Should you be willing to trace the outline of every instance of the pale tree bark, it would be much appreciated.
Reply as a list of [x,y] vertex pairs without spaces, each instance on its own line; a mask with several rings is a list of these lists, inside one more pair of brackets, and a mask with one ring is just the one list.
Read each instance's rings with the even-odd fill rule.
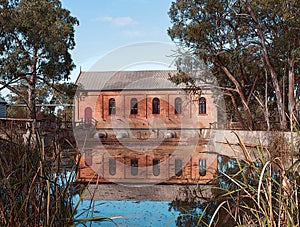
[[243,129],[244,129],[248,128],[244,121],[244,120],[241,115],[237,105],[234,97],[233,94],[226,92],[222,94],[229,96],[231,99],[232,104],[235,110],[236,115]]
[[35,134],[36,130],[36,120],[37,122],[36,115],[36,96],[37,72],[37,63],[38,55],[37,57],[38,49],[38,42],[35,42],[35,45],[33,53],[33,62],[31,66],[31,75],[29,76],[28,83],[28,109],[29,107],[28,118],[31,119],[32,119],[31,129],[31,133],[34,134]]
[[289,110],[290,129],[292,132],[293,128],[293,120],[295,116],[294,117],[295,109],[295,100],[294,91],[295,87],[294,70],[294,64],[295,64],[293,60],[290,60],[289,62],[288,77],[288,81],[289,83],[288,88],[288,92]]
[[282,93],[280,88],[278,79],[277,74],[270,60],[270,58],[268,52],[264,35],[257,17],[256,16],[249,2],[245,0],[243,0],[252,19],[255,23],[255,29],[260,39],[260,44],[262,48],[263,57],[267,67],[270,73],[273,86],[275,90],[276,102],[279,116],[280,120],[280,129],[282,130],[286,130],[287,126],[287,121],[285,113],[284,108]]
[[268,102],[268,73],[266,69],[265,72],[265,81],[266,79],[265,84],[265,118],[267,125],[267,131],[270,131],[270,121],[269,117],[270,117],[269,113]]
[[27,118],[32,119],[31,127],[31,131],[34,135],[36,127],[36,108],[35,101],[36,97],[35,86],[35,74],[31,75],[29,80],[28,87],[28,107],[29,109]]
[[[227,76],[232,82],[235,85],[237,93],[239,94],[243,107],[247,123],[247,129],[252,130],[253,128],[253,123],[252,118],[251,111],[248,105],[248,103],[242,88],[240,84],[228,69],[227,67],[215,62],[215,64],[223,70]],[[243,125],[245,125],[242,119],[240,119],[240,123]]]

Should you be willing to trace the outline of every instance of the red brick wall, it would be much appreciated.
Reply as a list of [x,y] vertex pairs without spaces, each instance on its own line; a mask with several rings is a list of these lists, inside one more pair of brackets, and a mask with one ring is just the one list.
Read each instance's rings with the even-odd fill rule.
[[[125,121],[129,120],[138,127],[142,127],[146,125],[154,119],[160,119],[165,125],[165,127],[191,127],[208,128],[210,123],[217,122],[217,110],[214,104],[212,95],[209,91],[203,92],[202,97],[205,97],[206,101],[206,114],[199,114],[199,106],[198,101],[191,101],[187,95],[177,91],[121,91],[123,92],[115,91],[103,91],[101,92],[89,92],[82,96],[76,99],[74,116],[75,121],[79,121],[85,118],[84,113],[85,108],[90,107],[93,111],[93,116],[98,122],[97,127],[112,127],[112,120],[120,119]],[[138,101],[138,115],[130,115],[130,100],[135,97]],[[152,114],[152,101],[156,96],[160,101],[160,114]],[[108,115],[109,109],[109,98],[114,98],[116,102],[116,114],[112,116]],[[182,100],[182,114],[175,114],[175,100],[179,96]]]

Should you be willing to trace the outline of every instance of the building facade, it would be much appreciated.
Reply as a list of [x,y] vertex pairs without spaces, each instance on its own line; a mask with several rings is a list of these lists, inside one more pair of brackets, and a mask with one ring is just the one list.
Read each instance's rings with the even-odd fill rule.
[[7,103],[4,99],[0,97],[0,118],[6,118],[6,116],[7,110],[6,112],[7,107]]
[[212,180],[217,168],[217,155],[209,145],[209,141],[203,135],[203,130],[209,128],[211,124],[217,121],[217,109],[211,89],[204,84],[200,84],[193,92],[183,86],[176,86],[168,79],[170,75],[177,73],[177,71],[131,71],[109,72],[81,72],[77,80],[78,90],[75,101],[74,121],[78,123],[75,129],[75,136],[82,154],[81,167],[78,173],[78,181],[96,180],[103,182],[138,183],[206,183]]

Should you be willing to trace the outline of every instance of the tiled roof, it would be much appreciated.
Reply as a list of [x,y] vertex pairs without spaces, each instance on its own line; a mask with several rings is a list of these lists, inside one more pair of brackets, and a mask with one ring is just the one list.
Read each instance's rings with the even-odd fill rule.
[[80,72],[76,82],[80,89],[87,90],[145,90],[154,89],[152,90],[161,89],[173,89],[184,88],[184,85],[176,86],[175,84],[168,80],[170,74],[173,75],[178,71],[175,70],[149,70],[145,71],[114,71]]

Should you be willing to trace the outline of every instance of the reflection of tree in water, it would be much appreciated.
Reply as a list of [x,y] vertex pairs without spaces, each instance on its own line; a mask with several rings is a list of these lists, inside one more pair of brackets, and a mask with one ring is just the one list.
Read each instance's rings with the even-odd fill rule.
[[[211,219],[215,211],[218,207],[222,201],[214,201],[200,202],[188,203],[190,202],[176,200],[171,202],[169,210],[173,209],[182,214],[177,217],[176,224],[178,226],[207,226]],[[213,226],[234,226],[234,223],[227,211],[225,209],[221,208],[218,214],[218,218],[216,222],[215,221]],[[200,222],[201,215],[203,216]]]
[[[187,186],[182,192],[184,195],[184,200],[177,199],[171,202],[170,205],[169,210],[173,210],[182,213],[177,217],[176,224],[178,226],[207,226],[215,212],[223,201],[228,201],[227,206],[222,206],[219,211],[216,218],[214,220],[213,226],[234,226],[236,223],[228,211],[229,206],[232,212],[236,207],[236,198],[231,198],[232,195],[223,195],[229,190],[233,190],[237,187],[226,178],[219,175],[214,179],[218,179],[209,187],[201,187],[201,186],[192,189]],[[236,162],[224,156],[220,156],[219,160],[218,169],[231,175],[238,172],[239,168]],[[206,197],[207,193],[204,192],[209,189],[211,197]],[[247,202],[244,197],[243,203]]]

